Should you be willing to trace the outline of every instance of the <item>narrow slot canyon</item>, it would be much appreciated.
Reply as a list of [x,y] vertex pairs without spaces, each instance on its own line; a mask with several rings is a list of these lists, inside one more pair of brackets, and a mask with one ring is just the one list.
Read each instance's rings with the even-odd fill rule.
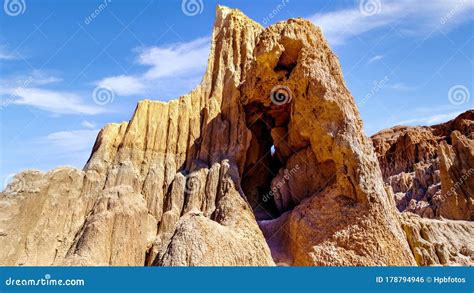
[[246,119],[247,127],[252,131],[252,139],[247,152],[247,158],[242,181],[242,187],[244,192],[248,199],[257,220],[267,220],[276,218],[281,214],[274,200],[272,190],[272,182],[281,169],[285,168],[288,158],[292,153],[286,145],[284,141],[288,133],[289,111],[291,105],[289,104],[278,106],[265,107],[260,103],[252,103],[245,106]]

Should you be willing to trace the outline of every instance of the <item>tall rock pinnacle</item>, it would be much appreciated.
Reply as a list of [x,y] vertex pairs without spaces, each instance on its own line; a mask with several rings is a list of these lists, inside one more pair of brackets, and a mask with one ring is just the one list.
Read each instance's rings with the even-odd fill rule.
[[363,133],[361,119],[353,98],[345,85],[338,59],[330,49],[319,28],[304,19],[292,19],[264,28],[238,11],[218,6],[208,66],[200,85],[189,94],[167,103],[147,100],[139,103],[130,121],[106,126],[99,133],[90,158],[83,170],[59,168],[46,173],[26,171],[18,175],[0,196],[0,264],[7,265],[247,265],[263,266],[279,264],[298,265],[415,265],[416,261],[407,240],[391,193],[387,192],[372,143]]

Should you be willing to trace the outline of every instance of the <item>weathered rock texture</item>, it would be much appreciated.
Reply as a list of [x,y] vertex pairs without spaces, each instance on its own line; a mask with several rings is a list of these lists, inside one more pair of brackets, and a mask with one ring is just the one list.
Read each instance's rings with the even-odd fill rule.
[[274,265],[271,253],[240,186],[247,149],[252,133],[247,129],[238,86],[242,80],[244,70],[251,64],[256,40],[263,28],[237,11],[221,8],[217,12],[209,64],[201,85],[187,95],[168,103],[145,101],[139,103],[131,120],[127,123],[108,125],[99,133],[92,154],[83,171],[61,168],[47,173],[27,172],[20,174],[1,196],[0,203],[3,207],[0,214],[0,263],[15,265],[191,265]]
[[402,226],[407,236],[408,241],[418,264],[423,266],[432,265],[467,265],[472,266],[474,263],[474,241],[473,243],[474,223],[471,221],[440,220],[421,218],[417,215],[405,212],[402,216]]
[[[129,123],[107,125],[99,134],[91,156],[83,170],[60,168],[47,173],[27,171],[18,175],[0,197],[0,264],[15,265],[271,265],[278,264],[301,265],[415,265],[416,261],[406,237],[390,191],[385,189],[381,171],[370,140],[363,135],[359,113],[345,84],[337,58],[331,51],[318,28],[304,19],[292,19],[264,29],[237,10],[219,7],[212,37],[213,41],[207,70],[200,85],[189,94],[171,102],[144,101],[139,103]],[[455,161],[449,159],[449,166],[459,166]]]
[[429,127],[405,127],[401,126],[382,131],[372,137],[385,181],[392,187],[399,210],[412,212],[428,218],[440,217],[458,220],[474,220],[474,110],[469,110],[451,121],[442,124]]

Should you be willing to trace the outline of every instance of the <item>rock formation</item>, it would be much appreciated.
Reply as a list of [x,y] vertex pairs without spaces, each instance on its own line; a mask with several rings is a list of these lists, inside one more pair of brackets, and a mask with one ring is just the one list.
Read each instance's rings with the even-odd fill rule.
[[395,195],[397,206],[400,211],[409,211],[428,218],[440,217],[457,220],[474,220],[474,110],[469,110],[451,121],[430,127],[396,127],[376,133],[372,138],[385,181],[391,186]]
[[[218,6],[207,70],[200,85],[189,94],[167,103],[156,101],[141,101],[129,123],[109,124],[99,133],[90,158],[83,170],[59,168],[46,173],[26,171],[18,175],[0,196],[0,265],[170,265],[175,266],[224,265],[382,265],[451,264],[462,258],[456,253],[454,260],[427,261],[433,251],[413,253],[414,248],[429,250],[416,236],[429,225],[417,219],[410,230],[398,215],[390,188],[386,188],[371,141],[363,135],[361,120],[353,99],[345,84],[337,57],[332,53],[319,28],[304,19],[293,19],[273,25],[265,29],[236,10]],[[464,165],[454,159],[458,151],[467,156],[464,139],[459,139],[455,151],[446,146],[443,163],[451,179]],[[445,238],[444,234],[425,241],[431,243]]]
[[429,127],[409,127],[399,126],[379,132],[372,139],[379,161],[383,176],[389,192],[393,191],[397,207],[402,212],[401,217],[402,225],[414,256],[419,265],[474,265],[474,245],[472,241],[474,234],[474,110],[469,110],[449,122]]
[[405,232],[413,254],[418,264],[423,266],[432,265],[455,265],[472,266],[474,262],[474,244],[473,240],[474,227],[473,223],[469,221],[440,220],[421,218],[417,215],[410,213],[402,213],[402,226]]

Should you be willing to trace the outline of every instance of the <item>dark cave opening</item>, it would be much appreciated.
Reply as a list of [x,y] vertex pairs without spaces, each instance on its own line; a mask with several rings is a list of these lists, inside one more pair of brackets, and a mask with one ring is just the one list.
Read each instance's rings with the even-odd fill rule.
[[252,133],[251,143],[247,151],[246,162],[242,179],[242,188],[253,210],[257,220],[261,220],[277,218],[282,212],[277,206],[272,189],[272,181],[287,164],[288,159],[294,154],[288,144],[288,127],[290,119],[292,92],[285,84],[297,66],[303,42],[283,36],[280,40],[283,50],[273,69],[276,78],[281,84],[274,86],[268,95],[272,102],[267,107],[261,102],[252,102],[244,106],[246,117],[246,124]]
[[281,141],[286,138],[288,132],[289,112],[290,104],[266,107],[259,103],[252,103],[245,106],[246,119],[247,127],[252,131],[252,139],[249,147],[247,151],[247,159],[242,180],[242,188],[249,201],[257,220],[272,219],[278,217],[280,214],[271,193],[271,183],[278,173],[280,169],[285,167],[288,156],[283,154],[279,146],[283,144]]

